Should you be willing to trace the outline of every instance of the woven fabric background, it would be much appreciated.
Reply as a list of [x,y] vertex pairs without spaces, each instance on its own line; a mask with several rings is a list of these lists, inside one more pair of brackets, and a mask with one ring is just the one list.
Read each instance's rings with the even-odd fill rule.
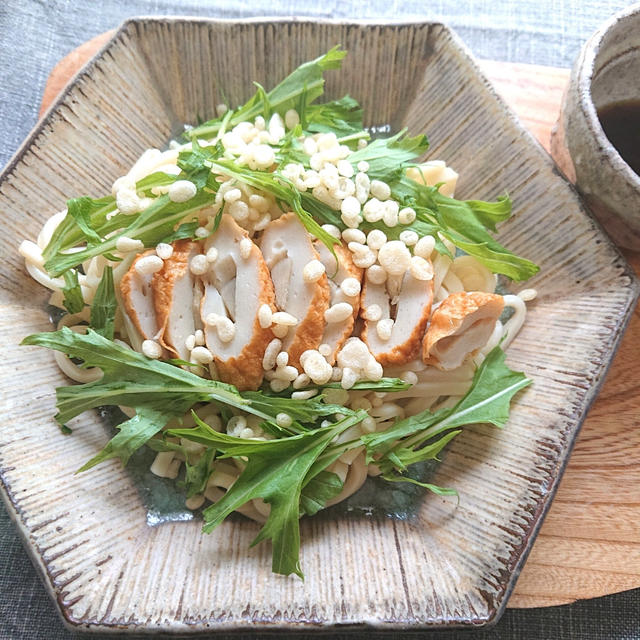
[[[0,167],[8,161],[36,121],[43,88],[50,70],[60,58],[87,39],[116,26],[125,18],[135,15],[198,15],[229,18],[272,15],[347,18],[425,19],[442,21],[454,28],[477,57],[504,61],[570,67],[585,39],[608,17],[632,3],[615,0],[434,0],[427,2],[415,0],[326,0],[321,3],[310,0],[73,0],[0,0]],[[640,638],[640,589],[568,606],[528,610],[509,610],[495,628],[482,632],[439,632],[419,634],[432,640],[479,639],[636,640]],[[28,558],[5,509],[0,504],[0,639],[56,640],[74,638],[93,638],[97,636],[67,632]],[[407,637],[419,637],[414,634],[402,634]]]

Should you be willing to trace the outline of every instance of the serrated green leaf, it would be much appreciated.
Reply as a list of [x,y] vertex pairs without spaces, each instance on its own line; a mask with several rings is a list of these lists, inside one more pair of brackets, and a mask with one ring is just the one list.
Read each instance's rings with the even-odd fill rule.
[[519,282],[530,278],[540,271],[540,267],[527,259],[519,257],[495,241],[490,238],[482,242],[470,241],[450,228],[442,232],[444,236],[465,252],[476,258],[488,268],[491,272],[505,275],[515,281]]
[[322,132],[333,132],[339,137],[362,132],[363,128],[363,111],[358,102],[348,95],[346,95],[340,99],[320,104],[314,104],[307,106],[305,113],[306,118],[303,127],[307,131],[315,133]]
[[117,307],[113,277],[113,272],[111,266],[106,266],[92,302],[90,312],[90,321],[89,325],[95,332],[109,340],[113,340],[115,318]]
[[333,245],[339,243],[337,239],[322,228],[309,212],[305,211],[301,203],[300,193],[289,180],[279,173],[255,171],[239,165],[229,159],[218,159],[210,163],[213,170],[256,188],[269,192],[279,201],[287,203],[296,214],[305,228],[310,234],[323,242],[333,254]]
[[260,391],[246,391],[241,394],[245,399],[249,400],[254,408],[259,409],[263,407],[268,408],[270,412],[282,413],[286,413],[292,417],[295,421],[304,422],[313,422],[318,418],[330,416],[336,413],[353,414],[353,411],[340,405],[333,405],[318,401],[318,398],[304,399],[294,399],[286,396],[280,396]]
[[[495,232],[497,231],[496,224],[510,218],[512,211],[512,202],[508,195],[499,196],[495,202],[490,202],[474,200],[469,200],[463,201],[464,205],[468,207],[479,221],[487,228]],[[451,200],[439,193],[436,202],[441,206],[444,199]]]
[[458,430],[449,432],[437,439],[432,441],[425,445],[418,448],[414,447],[404,447],[401,445],[395,446],[391,452],[380,459],[377,463],[384,475],[391,472],[393,470],[401,472],[405,471],[410,465],[429,460],[438,460],[437,456],[447,444],[462,431]]
[[213,470],[212,464],[215,457],[215,450],[211,448],[207,448],[201,455],[197,462],[193,465],[189,460],[187,455],[185,463],[185,477],[181,484],[185,489],[187,493],[187,499],[195,495],[204,493],[210,476]]
[[[297,108],[299,111],[319,97],[323,92],[325,71],[339,68],[346,53],[337,46],[316,59],[302,64],[266,94],[259,90],[243,105],[233,112],[229,122],[233,126],[244,121],[252,121],[258,116],[265,113],[265,99],[271,113],[276,112],[283,116],[287,110]],[[222,118],[216,118],[188,131],[190,137],[210,138],[221,130]],[[304,97],[304,104],[300,104],[300,97]]]
[[[411,387],[411,384],[399,378],[384,377],[377,381],[363,380],[358,380],[350,389],[350,391],[360,391],[395,392],[405,391]],[[323,385],[322,388],[341,388],[341,384],[336,382]]]
[[99,453],[81,467],[78,472],[83,472],[106,460],[113,458],[119,458],[123,465],[126,465],[132,454],[157,433],[164,428],[170,419],[180,414],[168,414],[167,407],[158,410],[148,407],[138,407],[136,415],[117,426],[118,432]]
[[[76,198],[68,202],[68,213],[54,232],[49,243],[43,252],[46,269],[52,277],[61,276],[67,269],[77,268],[82,262],[98,255],[115,260],[113,255],[118,236],[131,234],[151,246],[173,233],[175,225],[189,213],[212,203],[214,195],[203,190],[187,203],[171,203],[166,195],[154,199],[152,205],[140,213],[128,215],[117,212],[115,199],[111,196],[96,200],[86,197]],[[156,172],[139,181],[136,185],[137,190],[151,196],[152,187],[169,185],[178,178],[162,172]],[[79,245],[86,245],[82,251],[69,251]]]
[[[406,228],[414,229],[421,237],[426,231],[436,239],[438,252],[443,253],[443,246],[437,234],[441,234],[465,252],[475,257],[493,272],[503,274],[517,281],[526,279],[537,273],[539,267],[527,259],[519,257],[504,247],[491,236],[487,229],[495,230],[496,223],[508,219],[511,213],[511,202],[508,196],[500,196],[496,202],[468,201],[461,201],[441,195],[437,188],[421,184],[403,175],[398,178],[391,186],[393,196],[404,206],[412,206],[419,216],[412,225],[405,226],[399,225],[394,229],[401,231]],[[390,237],[395,235],[391,232]]]
[[449,414],[449,410],[443,409],[437,411],[433,413],[427,409],[427,410],[395,422],[393,426],[384,431],[368,434],[361,436],[362,442],[366,445],[367,451],[367,463],[371,463],[376,459],[376,455],[386,455],[392,448],[395,443],[408,436],[425,431],[442,420]]
[[436,217],[442,228],[442,233],[457,246],[467,253],[477,258],[494,273],[501,273],[517,281],[525,280],[533,276],[539,271],[539,267],[530,261],[515,255],[491,237],[486,230],[485,224],[488,222],[491,227],[495,228],[495,219],[504,219],[507,202],[510,210],[510,201],[506,199],[498,200],[495,209],[495,216],[492,221],[488,212],[490,203],[486,203],[484,208],[473,207],[467,202],[456,201],[442,196],[436,196]]
[[[157,422],[157,414],[163,413],[168,419],[182,415],[199,402],[215,402],[222,410],[229,407],[242,410],[274,423],[277,415],[285,411],[295,419],[291,428],[304,433],[318,420],[339,412],[351,418],[356,414],[352,410],[336,405],[329,405],[313,400],[295,400],[270,397],[257,392],[240,392],[232,385],[206,379],[162,361],[148,359],[143,355],[107,339],[90,328],[84,336],[64,327],[58,331],[30,335],[21,344],[42,346],[61,351],[71,357],[80,359],[86,367],[97,367],[103,371],[103,378],[93,382],[56,389],[58,414],[55,419],[64,424],[84,411],[104,405],[120,405],[134,408],[139,414],[143,408],[157,413],[142,412],[141,417],[126,427],[125,433],[106,449],[103,456],[92,461],[92,465],[108,457],[129,458],[129,441],[139,446],[156,432],[149,426],[152,418],[154,426]],[[135,436],[135,428],[143,435],[142,441]],[[124,441],[122,455],[119,448]]]
[[517,392],[530,384],[531,380],[522,373],[513,371],[506,366],[504,352],[496,346],[487,356],[475,374],[470,389],[460,401],[452,408],[439,410],[433,413],[428,410],[396,422],[393,427],[383,432],[363,435],[361,439],[367,449],[367,460],[372,461],[381,455],[386,457],[391,451],[395,456],[400,449],[416,448],[441,433],[462,426],[479,423],[490,423],[498,427],[503,427],[508,418],[510,401]]
[[516,393],[531,384],[531,380],[524,373],[511,370],[505,363],[505,354],[500,347],[495,347],[487,356],[475,374],[470,389],[451,411],[451,412],[442,422],[438,430],[450,429],[469,424],[488,423],[500,428],[504,427],[509,417],[509,408],[511,400]]
[[157,171],[159,172],[154,172],[145,177],[140,179],[136,184],[136,190],[138,193],[142,192],[146,195],[152,195],[152,189],[156,187],[167,186],[179,179],[179,176]]
[[[285,575],[294,573],[303,578],[299,562],[300,534],[299,530],[300,498],[307,474],[318,457],[335,437],[367,416],[363,410],[358,412],[330,426],[283,439],[259,441],[245,440],[214,431],[195,416],[196,425],[192,439],[197,442],[207,441],[208,445],[224,453],[221,457],[235,457],[242,456],[248,459],[245,468],[238,479],[219,501],[205,509],[203,513],[205,519],[204,532],[210,532],[225,520],[228,515],[247,502],[260,497],[271,506],[270,515],[252,545],[268,539],[272,540],[272,571]],[[189,438],[188,429],[169,430],[170,435]]]
[[390,472],[382,475],[385,481],[392,482],[404,482],[416,485],[427,489],[436,495],[445,496],[455,496],[459,498],[460,497],[456,489],[443,487],[430,483],[422,482],[410,477],[400,475],[394,472]]
[[[113,216],[116,211],[116,202],[114,197],[110,196],[94,200],[87,195],[67,201],[67,214],[59,226],[55,230],[49,243],[42,253],[46,262],[55,256],[83,243],[90,244],[95,244],[103,241],[106,235],[120,228],[125,227],[131,222],[131,217],[121,214]],[[155,172],[136,182],[136,190],[150,196],[153,187],[170,185],[178,177],[161,172]]]
[[388,138],[378,138],[369,143],[365,148],[356,151],[348,157],[348,160],[355,168],[359,162],[364,161],[369,164],[368,175],[371,179],[376,179],[390,183],[400,177],[406,165],[413,162],[428,150],[428,141],[425,135],[411,137],[406,134],[408,130],[404,129],[395,135]]
[[81,230],[89,243],[100,243],[102,239],[91,226],[91,214],[102,207],[104,204],[93,200],[87,196],[67,200],[67,207],[68,215],[74,219],[76,224]]
[[[43,251],[43,256],[46,261],[61,251],[66,250],[82,242],[88,242],[95,241],[96,236],[100,239],[100,234],[95,230],[106,221],[106,217],[116,210],[115,198],[110,196],[100,199],[92,199],[87,196],[74,199],[67,202],[67,214],[55,230],[47,246]],[[81,218],[82,228],[78,223],[77,218]],[[83,227],[87,229],[88,236],[83,232]]]
[[186,239],[194,240],[198,238],[196,231],[200,226],[197,219],[193,221],[182,223],[175,231],[162,239],[161,242],[169,244],[179,240]]
[[300,516],[305,515],[312,516],[325,507],[326,503],[337,496],[342,490],[343,484],[339,477],[335,473],[324,470],[311,478],[303,487],[301,491],[300,502]]
[[[52,276],[57,276],[91,258],[115,251],[118,238],[124,236],[142,241],[145,246],[154,246],[172,233],[176,224],[191,213],[199,210],[213,203],[215,194],[202,190],[185,203],[173,203],[167,195],[158,196],[147,209],[133,216],[127,216],[130,223],[118,233],[106,239],[99,245],[88,246],[84,249],[70,254],[58,253],[45,263],[45,267]],[[121,216],[116,216],[118,224]]]
[[201,146],[195,137],[191,140],[191,149],[181,151],[178,156],[177,165],[183,172],[179,175],[180,179],[187,179],[193,182],[199,191],[206,186],[211,190],[217,191],[218,186],[211,174],[211,167],[210,162],[218,158],[223,155],[224,149],[220,142],[215,145]]
[[78,274],[76,270],[69,270],[63,274],[65,284],[62,290],[63,294],[63,304],[67,311],[71,314],[79,313],[84,307],[84,300],[78,278]]

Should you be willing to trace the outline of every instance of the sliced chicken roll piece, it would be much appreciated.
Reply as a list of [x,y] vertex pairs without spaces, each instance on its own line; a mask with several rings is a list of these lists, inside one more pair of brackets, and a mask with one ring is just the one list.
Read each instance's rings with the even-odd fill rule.
[[154,303],[154,297],[152,287],[153,274],[141,275],[135,267],[139,260],[151,255],[155,255],[155,250],[149,250],[138,255],[120,281],[120,291],[124,307],[129,318],[142,338],[143,339],[156,339],[160,329]]
[[203,276],[204,290],[200,311],[205,330],[206,343],[213,356],[221,380],[235,385],[240,390],[257,389],[260,385],[264,374],[262,361],[266,347],[273,338],[272,330],[261,327],[258,318],[259,308],[265,304],[275,311],[275,295],[267,266],[259,249],[230,215],[223,215],[219,228],[205,243],[205,252],[214,247],[218,252],[218,257],[207,275]]
[[[374,357],[383,367],[403,365],[413,360],[418,356],[430,313],[433,296],[433,280],[418,280],[408,270],[397,283],[391,277],[384,284],[374,284],[366,279],[361,299],[362,314],[365,320],[361,336]],[[388,289],[395,284],[399,284],[398,291]],[[379,313],[373,313],[374,305],[379,306]]]
[[504,301],[501,295],[482,292],[460,292],[448,295],[434,312],[423,342],[423,361],[442,370],[454,369],[460,366],[486,344],[504,307]]
[[336,362],[337,353],[351,335],[360,309],[360,291],[355,295],[348,295],[341,287],[342,283],[348,278],[356,280],[361,286],[363,271],[353,263],[352,254],[344,244],[334,245],[334,249],[338,259],[336,265],[336,259],[321,241],[315,241],[314,246],[326,271],[330,292],[330,306],[345,302],[353,306],[353,314],[343,322],[337,322],[327,323],[320,344],[328,344],[331,349],[330,353],[326,358],[331,366]]
[[289,354],[288,364],[301,370],[299,359],[303,352],[310,349],[317,349],[321,342],[325,327],[324,313],[328,309],[330,296],[328,280],[325,273],[316,282],[305,282],[303,275],[304,267],[312,260],[318,260],[319,256],[313,246],[310,236],[295,213],[288,213],[273,221],[266,227],[261,242],[261,249],[274,284],[276,305],[279,311],[283,311],[295,317],[298,321],[282,339],[282,349]]
[[196,283],[195,278],[189,267],[191,259],[199,252],[199,245],[189,240],[182,240],[174,243],[172,256],[165,261],[162,269],[154,274],[152,284],[155,310],[161,332],[160,343],[166,348],[182,360],[189,361],[190,353],[186,345],[187,336],[194,334],[197,327],[193,305]]

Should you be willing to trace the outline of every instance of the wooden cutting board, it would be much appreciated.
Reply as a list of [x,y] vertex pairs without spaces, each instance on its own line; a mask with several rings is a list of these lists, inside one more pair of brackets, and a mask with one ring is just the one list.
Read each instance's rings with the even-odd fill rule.
[[[509,607],[532,607],[556,605],[640,587],[640,380],[640,309],[636,309],[598,398],[590,410],[555,498],[509,602]],[[550,131],[557,117],[569,70],[529,65],[483,61],[479,64],[500,93],[544,147],[549,150]],[[71,77],[114,33],[109,31],[82,45],[67,56],[52,70],[43,95],[41,114],[45,111]],[[624,252],[636,272],[640,275],[640,253]]]

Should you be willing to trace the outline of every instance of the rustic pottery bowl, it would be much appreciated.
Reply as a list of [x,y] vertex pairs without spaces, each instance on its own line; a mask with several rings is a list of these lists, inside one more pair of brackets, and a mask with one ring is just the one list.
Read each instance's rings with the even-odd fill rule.
[[584,46],[574,65],[564,97],[560,116],[552,137],[552,152],[567,175],[575,184],[589,207],[616,243],[635,250],[640,250],[640,176],[633,170],[606,136],[598,116],[598,110],[623,101],[640,101],[640,4],[636,4],[614,16],[597,30]]
[[[173,18],[143,18],[126,21],[106,46],[78,73],[0,176],[1,263],[0,338],[3,348],[0,474],[5,502],[45,583],[70,628],[96,631],[121,630],[150,633],[261,630],[413,629],[448,626],[481,626],[499,618],[551,501],[585,413],[596,394],[636,299],[638,287],[624,260],[585,211],[578,196],[489,85],[458,38],[440,23],[370,24],[284,20],[225,21]],[[186,511],[170,487],[145,475],[145,461],[123,469],[115,460],[78,475],[73,472],[101,448],[109,435],[100,415],[88,413],[73,421],[73,436],[63,436],[54,424],[54,387],[67,383],[48,351],[17,346],[24,335],[50,329],[45,292],[27,276],[16,248],[23,237],[34,238],[45,219],[76,194],[103,194],[146,147],[163,145],[187,123],[210,117],[223,95],[235,104],[248,97],[253,79],[268,87],[301,62],[317,56],[339,42],[350,51],[342,72],[329,73],[328,97],[349,93],[362,102],[369,124],[429,133],[432,158],[444,158],[460,172],[458,197],[492,199],[507,190],[514,201],[515,216],[500,228],[500,241],[542,266],[539,274],[526,284],[540,291],[523,329],[509,349],[508,362],[533,378],[533,385],[516,397],[508,426],[503,430],[481,426],[467,428],[448,450],[432,481],[459,490],[460,501],[370,484],[347,505],[302,521],[302,560],[306,581],[271,574],[269,547],[248,548],[258,526],[239,516],[203,536],[199,519]]]

